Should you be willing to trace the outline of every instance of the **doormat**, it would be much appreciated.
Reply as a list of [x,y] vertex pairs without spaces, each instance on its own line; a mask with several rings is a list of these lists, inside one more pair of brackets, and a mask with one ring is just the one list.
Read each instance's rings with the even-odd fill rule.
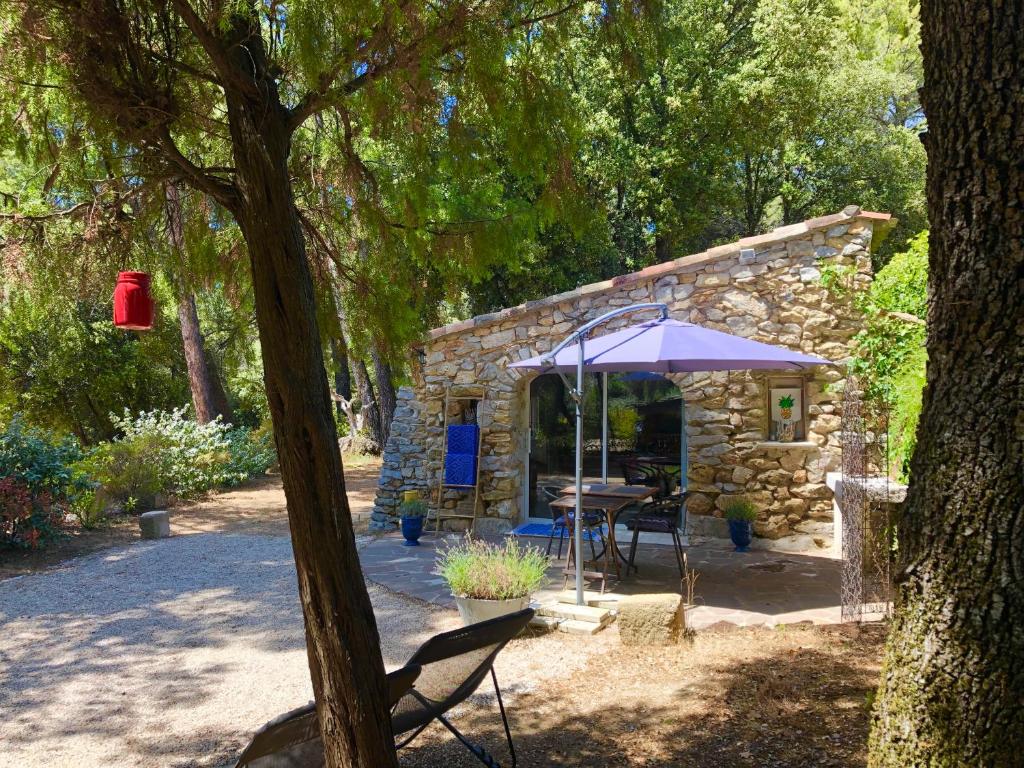
[[[547,539],[552,533],[553,523],[523,523],[508,533],[514,536],[535,537]],[[598,537],[596,530],[592,531],[586,529],[582,531],[584,541],[589,541],[592,535],[596,541],[601,539],[599,535]]]

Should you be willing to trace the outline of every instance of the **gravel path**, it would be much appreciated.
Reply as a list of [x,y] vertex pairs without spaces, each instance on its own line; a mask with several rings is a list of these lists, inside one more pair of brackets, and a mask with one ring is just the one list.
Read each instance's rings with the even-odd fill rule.
[[[287,537],[210,533],[139,543],[78,559],[59,569],[0,581],[0,768],[83,768],[219,766],[229,764],[254,730],[271,718],[312,698],[290,542]],[[457,615],[369,586],[388,668],[400,665],[424,639],[457,624]],[[583,654],[572,651],[563,634],[514,642],[499,659],[498,674],[506,681],[530,681],[508,686],[512,692],[533,689],[546,678],[566,676],[583,663]]]

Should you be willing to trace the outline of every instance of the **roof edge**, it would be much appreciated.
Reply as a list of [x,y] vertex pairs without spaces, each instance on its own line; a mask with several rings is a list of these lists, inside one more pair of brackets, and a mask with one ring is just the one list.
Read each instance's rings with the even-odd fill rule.
[[740,239],[728,244],[713,247],[705,251],[650,266],[640,270],[606,280],[581,286],[565,292],[530,301],[491,313],[483,314],[435,328],[427,332],[425,341],[429,342],[453,334],[491,323],[500,322],[526,313],[574,299],[616,289],[626,285],[652,280],[685,268],[734,256],[744,249],[775,244],[816,230],[825,229],[850,221],[859,219],[871,222],[873,227],[886,232],[896,223],[891,214],[887,213],[862,210],[859,206],[851,205],[839,212],[806,220],[795,224],[780,226],[769,232]]

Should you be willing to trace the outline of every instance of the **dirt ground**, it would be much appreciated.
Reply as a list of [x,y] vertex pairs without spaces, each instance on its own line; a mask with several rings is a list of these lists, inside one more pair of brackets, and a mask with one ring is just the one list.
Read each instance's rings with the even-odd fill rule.
[[[254,479],[229,491],[211,493],[196,501],[176,503],[170,507],[173,532],[177,534],[207,533],[216,531],[270,535],[286,535],[288,530],[285,500],[279,475]],[[66,537],[38,550],[16,550],[0,549],[0,580],[52,568],[72,559],[108,548],[128,544],[141,538],[135,516],[113,518],[98,529],[86,530],[74,525]],[[380,469],[380,459],[345,460],[346,491],[357,532],[365,528],[372,508]]]
[[[795,625],[776,629],[752,628],[723,633],[699,632],[692,644],[659,649],[614,647],[594,655],[586,666],[554,684],[516,697],[508,706],[521,766],[587,766],[591,768],[646,768],[678,766],[701,768],[820,766],[865,766],[870,703],[878,678],[885,626],[868,624],[860,630]],[[466,768],[479,764],[442,727],[432,727],[401,754],[403,766]],[[503,765],[508,758],[498,714],[494,705],[483,710],[467,710],[455,721],[462,731],[485,745]]]
[[[497,663],[522,766],[588,766],[594,768],[864,766],[870,704],[878,678],[885,625],[867,625],[862,628],[797,625],[699,632],[691,643],[665,648],[625,648],[619,644],[615,624],[592,639],[563,635],[515,640]],[[270,583],[269,577],[241,574],[243,567],[280,568],[279,585],[256,597],[283,604],[239,612],[253,621],[272,615],[286,630],[255,627],[274,659],[242,654],[225,668],[245,684],[254,674],[245,663],[281,674],[279,686],[289,694],[275,708],[217,730],[214,714],[202,713],[217,736],[205,747],[182,743],[167,753],[140,743],[135,765],[213,766],[235,751],[259,723],[308,692],[287,690],[284,683],[306,686],[301,628],[293,595],[294,579],[287,551],[275,544],[288,534],[284,498],[278,477],[268,477],[202,500],[172,507],[172,524],[176,533],[200,535],[170,540],[180,546],[196,543],[201,551],[183,559],[210,569],[220,562],[212,554],[221,551],[223,577],[231,599],[242,599],[248,585]],[[93,532],[78,532],[51,549],[0,560],[0,578],[53,568],[70,559],[139,538],[134,519]],[[379,625],[392,628],[396,642],[408,643],[406,624],[430,633],[455,620],[455,614],[371,588]],[[161,604],[161,622],[181,613],[191,618],[179,629],[193,640],[166,638],[170,648],[150,661],[189,670],[189,653],[233,649],[218,633],[220,603],[210,596],[210,642],[193,641],[202,612],[190,604],[178,612]],[[474,740],[483,743],[504,766],[509,763],[496,704],[486,681],[475,698],[452,713],[455,724]],[[479,764],[442,726],[434,724],[400,755],[400,763],[411,768],[470,768]],[[372,505],[379,465],[346,466],[350,505],[357,520],[365,520]],[[83,567],[127,569],[129,560],[119,555],[114,566],[84,559],[44,577],[73,577]],[[66,643],[71,633],[55,630],[67,620],[62,615],[39,637]],[[36,614],[56,611],[47,601],[47,609],[16,611],[15,621],[42,621]],[[169,548],[130,547],[131,557],[156,557]],[[164,596],[170,606],[193,599],[188,594]],[[165,672],[178,686],[189,681],[178,673]],[[148,560],[139,573],[152,574],[160,569]],[[241,535],[219,545],[218,532]],[[240,543],[248,542],[245,556],[234,563]],[[105,619],[102,611],[89,611],[86,620]],[[270,547],[266,556],[250,557],[259,547]],[[212,691],[228,684],[211,676]],[[40,702],[60,703],[52,691]],[[240,630],[233,624],[224,637],[234,637]],[[63,666],[56,678],[68,684]],[[77,580],[93,585],[97,576]],[[123,612],[122,600],[110,609]],[[171,571],[183,558],[171,559]],[[167,584],[185,577],[166,577]]]

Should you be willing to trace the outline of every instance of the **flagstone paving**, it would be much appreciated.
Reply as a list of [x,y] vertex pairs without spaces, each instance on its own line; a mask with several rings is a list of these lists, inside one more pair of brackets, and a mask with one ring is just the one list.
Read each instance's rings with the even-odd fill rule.
[[[840,622],[840,561],[827,556],[766,551],[735,552],[729,542],[716,539],[701,539],[686,547],[688,566],[698,574],[693,608],[687,619],[696,630],[720,624],[742,626],[789,624],[803,622],[827,624]],[[434,572],[437,551],[460,540],[458,535],[424,536],[419,547],[405,547],[398,533],[378,537],[362,546],[360,556],[365,578],[388,589],[439,606],[451,607],[455,602],[442,578]],[[680,582],[671,547],[654,544],[641,544],[636,559],[640,571],[609,585],[607,597],[610,602],[625,594],[680,591]],[[556,601],[562,593],[564,558],[549,569],[550,584],[535,597],[540,602]],[[587,588],[596,590],[600,584],[590,583]]]

